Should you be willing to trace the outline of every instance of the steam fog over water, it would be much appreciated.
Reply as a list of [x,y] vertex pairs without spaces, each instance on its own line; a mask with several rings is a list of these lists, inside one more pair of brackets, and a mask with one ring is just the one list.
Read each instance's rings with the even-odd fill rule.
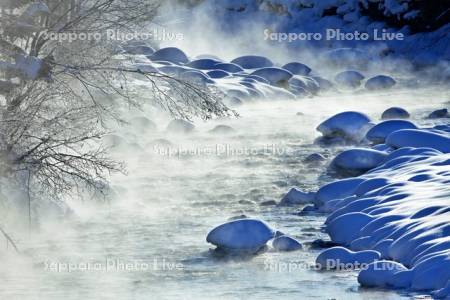
[[[371,94],[322,96],[300,101],[277,101],[248,103],[237,108],[241,117],[206,122],[195,120],[196,131],[188,135],[175,135],[164,131],[171,118],[149,109],[142,114],[157,123],[157,132],[140,131],[127,127],[116,127],[114,134],[123,139],[113,150],[114,155],[127,163],[128,175],[113,175],[111,190],[106,191],[106,203],[97,203],[86,197],[82,203],[74,201],[70,203],[74,210],[71,218],[53,222],[41,221],[40,228],[28,237],[25,233],[20,243],[22,251],[31,257],[25,260],[11,253],[3,257],[0,291],[0,299],[225,299],[265,299],[279,297],[287,299],[304,299],[309,297],[320,299],[410,299],[413,295],[402,292],[361,289],[356,281],[356,272],[320,272],[306,268],[314,262],[319,250],[308,249],[308,243],[319,238],[326,239],[327,235],[320,230],[325,218],[322,214],[300,215],[301,207],[278,207],[270,204],[270,199],[278,202],[291,186],[297,186],[303,190],[314,190],[333,179],[324,174],[325,166],[309,167],[301,161],[308,155],[315,152],[321,153],[330,160],[340,148],[320,148],[312,143],[317,135],[315,128],[324,119],[340,111],[353,110],[364,112],[377,121],[386,107],[401,106],[408,110],[415,123],[423,126],[434,125],[431,121],[422,118],[432,110],[441,107],[449,98],[448,91],[430,90],[399,91]],[[285,253],[267,252],[250,259],[222,259],[211,254],[204,238],[210,229],[232,217],[243,214],[263,219],[274,227],[296,238],[306,246],[303,250]],[[217,125],[229,125],[236,131],[228,134],[208,132]],[[138,112],[127,112],[133,117]]]

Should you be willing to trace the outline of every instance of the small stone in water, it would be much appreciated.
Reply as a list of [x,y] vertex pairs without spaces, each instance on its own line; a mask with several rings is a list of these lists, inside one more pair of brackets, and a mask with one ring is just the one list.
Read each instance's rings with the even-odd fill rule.
[[277,205],[277,202],[274,200],[267,200],[262,202],[261,201],[260,206],[272,206]]
[[302,246],[300,242],[293,238],[285,235],[278,237],[273,240],[272,245],[276,250],[281,251],[293,251],[297,250],[302,249]]

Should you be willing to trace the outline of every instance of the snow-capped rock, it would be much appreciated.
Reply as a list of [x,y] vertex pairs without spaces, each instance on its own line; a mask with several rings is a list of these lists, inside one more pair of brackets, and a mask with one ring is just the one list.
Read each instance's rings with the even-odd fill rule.
[[288,63],[282,66],[283,69],[287,70],[293,74],[295,75],[299,75],[308,76],[311,71],[311,67],[310,69],[307,65],[297,62],[290,62],[292,63]]
[[186,54],[181,50],[175,47],[167,47],[159,50],[153,53],[153,54],[147,57],[153,61],[168,61],[177,64],[184,64],[188,62],[189,60]]
[[231,134],[236,132],[237,131],[233,128],[227,125],[218,125],[209,131],[210,133],[219,134]]
[[412,123],[412,122],[404,120],[387,120],[377,124],[368,131],[366,135],[366,139],[375,144],[380,144],[384,143],[388,135],[395,131],[402,129],[417,129],[417,126]]
[[356,268],[360,268],[371,263],[380,259],[380,253],[376,251],[369,250],[354,252],[343,247],[333,247],[328,249],[327,249],[320,253],[316,260],[316,264],[319,268],[328,270],[333,269],[343,270],[347,269]]
[[318,85],[317,81],[310,77],[305,76],[295,75],[289,81],[289,89],[295,91],[299,89],[302,89],[307,92],[313,95],[317,94],[319,92],[320,88],[319,83]]
[[365,84],[365,88],[372,91],[374,90],[378,90],[389,89],[396,85],[396,82],[392,77],[384,75],[378,75],[367,80]]
[[273,67],[265,67],[260,69],[259,69],[250,74],[250,76],[258,76],[263,78],[270,82],[270,84],[277,86],[279,86],[287,83],[287,82],[293,75],[292,73],[288,71],[281,68]]
[[318,131],[321,132],[324,137],[341,137],[345,139],[357,142],[361,141],[364,136],[369,129],[370,125],[370,118],[366,115],[362,113],[358,112],[351,111],[347,111],[335,115],[326,120],[320,124],[317,128]]
[[313,192],[304,192],[294,187],[283,197],[280,203],[280,205],[294,205],[311,203],[314,201],[315,197],[315,193]]
[[180,79],[194,83],[200,85],[212,84],[214,82],[209,76],[202,72],[198,70],[191,70],[181,73],[180,78]]
[[216,69],[215,66],[216,65],[222,62],[213,59],[209,59],[203,58],[205,59],[200,59],[194,60],[185,65],[187,66],[195,69],[204,70],[209,70]]
[[358,276],[358,281],[362,286],[369,287],[387,287],[396,285],[396,279],[395,275],[404,272],[408,272],[408,269],[404,266],[396,262],[380,260],[372,263],[366,268],[361,271]]
[[351,71],[345,71],[337,74],[334,79],[336,83],[345,88],[358,88],[361,84],[362,81],[365,77],[360,73],[359,72],[350,70]]
[[427,147],[435,149],[440,151],[444,153],[450,153],[450,136],[428,131],[416,129],[403,129],[394,132],[389,135],[386,139],[386,144],[387,144],[395,148],[410,147]]
[[275,233],[265,222],[255,219],[239,219],[241,220],[236,220],[220,225],[209,232],[207,236],[206,241],[226,251],[242,251],[255,253],[271,239],[273,238]]
[[356,189],[361,183],[365,181],[364,179],[360,178],[348,178],[350,179],[345,179],[337,181],[327,184],[323,186],[317,191],[315,199],[315,203],[316,207],[320,207],[329,201],[337,199],[342,199],[354,195]]
[[272,241],[272,247],[278,251],[294,251],[302,249],[302,246],[300,242],[289,236],[284,235],[277,237]]
[[240,66],[245,69],[252,69],[261,68],[272,67],[273,63],[267,58],[262,56],[250,55],[246,55],[248,56],[243,56],[236,58],[235,59],[231,61],[231,63],[236,64]]
[[354,149],[346,150],[337,155],[332,161],[330,166],[333,170],[338,172],[340,174],[353,176],[360,175],[380,165],[387,157],[387,153],[371,149],[359,148]]
[[214,64],[214,69],[221,70],[231,73],[236,73],[245,71],[244,70],[244,69],[238,65],[233,63],[219,63],[215,65]]
[[187,121],[179,119],[174,119],[176,120],[172,120],[167,127],[167,131],[173,133],[181,133],[185,134],[194,131],[195,127],[193,124]]
[[220,70],[216,69],[218,70],[213,70],[209,71],[206,73],[210,78],[215,79],[222,78],[230,76],[230,73],[226,72],[227,71]]
[[382,113],[381,119],[385,120],[390,119],[407,119],[411,116],[410,115],[405,109],[398,107],[392,107],[390,108],[389,108]]
[[429,114],[427,118],[431,119],[444,118],[450,118],[450,113],[449,115],[448,109],[444,109],[446,108],[442,109],[436,110]]

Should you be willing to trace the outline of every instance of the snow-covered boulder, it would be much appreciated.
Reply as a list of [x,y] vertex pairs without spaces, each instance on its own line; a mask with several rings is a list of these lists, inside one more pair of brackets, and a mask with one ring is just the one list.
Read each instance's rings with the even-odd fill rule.
[[438,289],[445,286],[450,279],[450,255],[448,247],[446,250],[439,252],[429,256],[425,259],[413,267],[412,271],[411,286],[412,290],[433,290]]
[[290,236],[282,235],[278,237],[276,237],[272,242],[272,247],[278,251],[294,251],[302,249],[302,246],[300,242]]
[[186,54],[181,50],[175,47],[167,47],[159,50],[153,53],[153,54],[147,57],[153,61],[168,61],[177,64],[184,64],[188,62],[189,60]]
[[288,63],[282,66],[283,69],[287,70],[293,74],[295,75],[299,75],[308,76],[311,71],[311,67],[310,69],[307,65],[297,62],[290,62],[292,63]]
[[357,88],[361,85],[361,81],[365,78],[360,72],[349,70],[351,71],[345,71],[337,74],[334,79],[336,83],[345,88]]
[[416,147],[414,148],[425,147],[432,148],[440,151],[444,153],[450,153],[450,136],[428,131],[416,129],[402,129],[404,130],[399,130],[392,133],[386,138],[386,144],[387,144],[395,148],[410,147]]
[[450,298],[450,282],[449,280],[445,287],[442,288],[434,291],[430,294],[432,295],[434,299],[443,299]]
[[295,75],[289,81],[289,89],[294,91],[300,88],[314,95],[318,93],[320,89],[320,87],[316,80],[310,77],[305,76]]
[[331,117],[320,124],[317,128],[318,131],[321,132],[324,137],[341,137],[347,140],[358,142],[362,140],[370,126],[370,118],[366,115],[362,113],[358,112],[350,111],[339,113]]
[[330,90],[333,89],[334,85],[332,82],[322,77],[318,76],[312,76],[311,78],[315,80],[319,86],[320,90],[321,91],[325,92]]
[[201,85],[211,84],[215,82],[209,77],[209,76],[202,72],[198,70],[190,70],[185,72],[184,72],[178,77],[183,80],[189,81],[196,84]]
[[362,286],[367,287],[389,287],[398,286],[403,282],[399,282],[402,276],[396,275],[404,272],[408,272],[407,268],[401,264],[393,261],[388,261],[380,260],[370,264],[359,273],[358,277],[358,281]]
[[312,203],[315,199],[315,193],[313,192],[304,192],[294,187],[283,197],[279,205],[296,205],[301,204]]
[[216,246],[221,249],[228,251],[243,251],[252,253],[256,253],[261,247],[265,246],[268,241],[273,238],[275,233],[265,222],[255,219],[251,219],[246,219],[236,220],[222,224],[210,231],[207,236],[206,241]]
[[145,45],[126,45],[122,47],[126,53],[136,55],[140,55],[151,56],[155,51],[151,46]]
[[243,80],[253,80],[253,82],[259,82],[267,84],[270,84],[270,82],[266,79],[262,77],[257,75],[252,74],[250,75],[246,75]]
[[210,133],[219,134],[231,134],[236,132],[237,131],[233,128],[227,125],[218,125],[209,131]]
[[133,66],[138,70],[144,73],[159,73],[159,71],[154,65],[147,63],[137,63]]
[[167,127],[167,131],[168,131],[172,133],[181,133],[185,134],[194,131],[195,127],[193,124],[187,121],[179,119],[174,119],[176,120],[172,120]]
[[337,155],[332,161],[330,167],[335,171],[342,175],[346,175],[355,176],[360,175],[380,165],[386,158],[388,154],[384,152],[371,149],[361,148],[352,149],[346,150]]
[[373,190],[375,190],[384,186],[388,185],[389,182],[387,178],[379,177],[375,178],[374,178],[366,180],[360,183],[356,188],[354,192],[355,195],[359,197]]
[[378,75],[367,80],[365,84],[365,88],[372,91],[374,90],[378,90],[389,89],[395,86],[396,82],[392,77],[384,75]]
[[242,72],[245,70],[242,67],[236,64],[232,63],[219,63],[214,66],[214,69],[221,70],[231,73],[235,73]]
[[267,58],[262,56],[252,55],[245,55],[247,56],[242,56],[235,59],[231,61],[231,63],[236,64],[240,66],[245,69],[255,69],[259,68],[272,67],[273,63]]
[[257,70],[250,74],[250,76],[258,76],[263,78],[270,82],[270,84],[277,86],[283,85],[287,83],[287,82],[293,75],[292,73],[288,71],[281,68],[273,67],[266,67]]
[[187,65],[189,67],[202,70],[208,70],[215,69],[215,65],[222,62],[212,59],[208,59],[204,58],[206,59],[200,59],[194,60],[185,65]]
[[450,116],[450,115],[447,108],[446,110],[445,108],[443,109],[436,110],[429,114],[427,118],[431,119],[444,118],[449,118]]
[[392,107],[390,108],[389,108],[382,113],[381,119],[385,120],[390,119],[407,119],[411,116],[410,115],[405,109],[398,107]]
[[185,67],[173,65],[163,65],[165,66],[157,67],[158,71],[171,76],[179,77],[182,73],[192,70],[190,69]]
[[329,201],[333,200],[342,199],[354,195],[356,189],[361,183],[365,181],[364,179],[360,178],[348,178],[350,179],[345,179],[337,181],[327,184],[323,186],[317,191],[315,199],[315,203],[316,207],[320,207]]
[[380,259],[380,253],[376,251],[369,250],[354,252],[343,247],[338,246],[327,249],[320,253],[316,260],[316,265],[321,269],[328,269],[326,270],[335,269],[342,270],[354,268],[360,268],[370,264]]
[[362,212],[352,212],[350,213],[344,214],[332,220],[327,224],[326,231],[330,236],[331,240],[338,243],[342,245],[349,245],[356,239],[360,237],[360,230],[369,223],[374,220],[374,217]]
[[222,70],[216,69],[218,70],[212,70],[207,72],[206,74],[211,78],[215,79],[222,78],[230,76],[230,73],[227,72]]
[[377,124],[368,131],[366,135],[366,139],[375,144],[380,144],[384,143],[388,135],[395,131],[402,129],[417,129],[417,126],[412,123],[412,122],[404,120],[387,120]]

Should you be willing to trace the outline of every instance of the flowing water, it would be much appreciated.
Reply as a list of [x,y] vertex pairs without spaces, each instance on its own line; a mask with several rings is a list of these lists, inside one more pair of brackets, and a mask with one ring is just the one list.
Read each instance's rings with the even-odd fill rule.
[[[130,144],[116,153],[128,163],[128,174],[113,176],[114,196],[109,195],[108,203],[97,205],[86,199],[84,203],[74,203],[74,216],[58,223],[42,224],[31,237],[19,241],[25,255],[18,256],[11,254],[3,257],[0,279],[0,299],[270,299],[278,297],[286,299],[409,299],[415,296],[404,292],[361,289],[356,280],[357,272],[319,272],[310,268],[320,250],[309,249],[308,242],[327,237],[321,230],[325,215],[316,214],[306,215],[299,214],[301,207],[278,207],[270,204],[270,200],[279,201],[292,185],[305,190],[316,190],[320,185],[333,180],[324,173],[325,166],[309,167],[301,162],[308,154],[319,152],[331,159],[338,149],[324,149],[312,144],[316,136],[315,127],[327,117],[344,110],[356,110],[364,112],[377,120],[383,110],[392,106],[401,106],[409,110],[421,125],[430,125],[421,119],[431,108],[439,108],[448,98],[444,91],[405,92],[391,94],[320,97],[295,102],[279,101],[254,103],[239,107],[240,118],[196,123],[196,132],[189,135],[170,135],[163,132],[168,120],[155,115],[148,116],[158,124],[158,133],[140,134],[136,132],[119,133]],[[273,227],[298,239],[305,245],[303,250],[289,253],[266,252],[252,258],[221,258],[212,254],[205,238],[209,230],[231,217],[242,214],[263,219]],[[207,132],[217,124],[227,124],[237,131],[228,135]],[[156,146],[150,141],[163,138],[168,140],[173,144]]]

